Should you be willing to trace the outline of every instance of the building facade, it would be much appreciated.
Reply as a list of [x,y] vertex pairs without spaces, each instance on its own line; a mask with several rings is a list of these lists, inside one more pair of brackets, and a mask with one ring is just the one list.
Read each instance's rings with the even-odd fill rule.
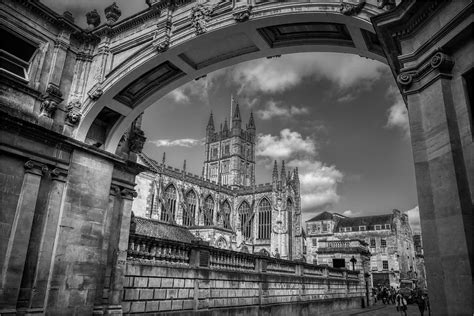
[[238,103],[232,112],[232,122],[229,127],[226,119],[217,132],[214,126],[214,119],[211,113],[206,130],[205,156],[203,174],[199,176],[186,172],[186,165],[180,170],[166,165],[165,156],[160,164],[145,154],[139,154],[139,161],[149,169],[136,177],[138,197],[133,202],[132,210],[136,216],[151,218],[163,222],[187,227],[194,235],[217,247],[254,253],[260,252],[272,256],[288,259],[301,259],[303,255],[303,244],[299,177],[297,169],[287,172],[283,161],[280,171],[275,161],[271,183],[255,185],[255,138],[256,128],[252,113],[245,130],[241,128],[241,116]]
[[357,217],[347,217],[337,213],[322,212],[306,222],[306,228],[308,243],[308,260],[314,263],[327,264],[332,266],[342,264],[349,268],[351,263],[346,258],[344,263],[340,262],[336,256],[328,257],[326,249],[328,241],[349,241],[356,240],[366,244],[370,252],[370,272],[373,286],[382,285],[399,286],[400,279],[416,279],[420,266],[416,258],[412,231],[408,221],[408,216],[397,210],[393,210],[392,214]]

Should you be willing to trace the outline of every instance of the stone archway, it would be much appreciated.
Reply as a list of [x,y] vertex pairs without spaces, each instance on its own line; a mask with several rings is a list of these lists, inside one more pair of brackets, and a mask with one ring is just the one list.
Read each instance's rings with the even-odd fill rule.
[[[216,4],[197,4],[191,1],[181,6],[171,7],[160,4],[149,10],[161,10],[156,27],[147,28],[139,37],[149,39],[140,44],[135,34],[129,35],[125,32],[98,32],[104,45],[109,50],[118,52],[103,57],[104,63],[109,65],[107,70],[102,69],[104,81],[98,82],[90,82],[91,90],[89,94],[96,97],[88,98],[82,108],[82,119],[74,135],[79,141],[85,141],[92,124],[103,111],[111,110],[117,114],[110,124],[104,144],[104,149],[110,152],[114,152],[122,136],[133,122],[144,110],[169,92],[189,81],[199,78],[210,72],[241,62],[264,57],[274,57],[284,54],[302,52],[337,52],[350,53],[386,62],[382,49],[373,30],[370,18],[384,11],[375,0],[361,1],[363,5],[312,2],[308,3],[288,2],[263,3],[252,6],[248,4],[234,5],[229,2],[220,2]],[[130,47],[120,51],[119,46]],[[141,48],[137,53],[136,44]]]

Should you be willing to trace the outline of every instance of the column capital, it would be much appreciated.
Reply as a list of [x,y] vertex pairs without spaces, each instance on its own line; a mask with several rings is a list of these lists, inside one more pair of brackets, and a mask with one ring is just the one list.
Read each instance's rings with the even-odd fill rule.
[[121,192],[119,191],[121,191],[119,186],[118,185],[112,184],[110,188],[110,195],[115,196]]
[[25,171],[26,173],[30,173],[35,174],[41,176],[48,171],[48,167],[44,164],[37,162],[33,160],[28,160],[24,165]]
[[61,168],[57,168],[59,167],[55,168],[51,171],[51,178],[54,180],[62,182],[66,182],[67,177],[68,173],[68,170]]
[[138,196],[136,195],[138,195],[136,191],[132,189],[125,188],[121,190],[120,193],[123,199],[134,200],[132,199]]

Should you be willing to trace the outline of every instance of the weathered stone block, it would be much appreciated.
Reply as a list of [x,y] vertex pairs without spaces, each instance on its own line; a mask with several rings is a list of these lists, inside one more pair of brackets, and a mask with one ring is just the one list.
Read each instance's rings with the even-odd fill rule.
[[162,279],[160,278],[149,278],[148,285],[148,287],[153,288],[157,287],[161,287],[161,283]]
[[125,289],[124,292],[124,300],[128,301],[137,300],[139,299],[139,290],[137,289]]
[[167,291],[166,298],[168,299],[172,299],[177,298],[178,292],[178,290],[176,289],[168,289]]
[[183,288],[184,286],[184,279],[175,279],[174,282],[173,287],[176,288]]
[[146,277],[135,277],[134,282],[134,287],[147,287],[148,283],[148,278]]
[[194,308],[194,300],[183,300],[183,304],[182,308],[183,310],[192,309]]
[[159,301],[147,301],[146,304],[146,312],[155,312],[159,311]]
[[173,300],[172,303],[172,310],[181,310],[183,306],[183,301],[181,300]]
[[183,298],[188,298],[188,294],[189,290],[187,289],[179,289],[178,292],[178,298],[182,299]]
[[164,289],[155,289],[154,292],[154,298],[157,299],[165,299],[166,297],[166,290]]
[[133,313],[144,312],[145,310],[146,303],[145,302],[135,301],[136,302],[132,302],[130,312]]
[[173,282],[175,281],[171,278],[163,278],[161,283],[161,287],[164,288],[172,288],[173,286]]
[[194,280],[190,280],[189,279],[185,280],[185,282],[184,287],[189,288],[194,288]]
[[152,289],[141,289],[140,292],[139,296],[140,300],[144,300],[153,299],[154,294],[154,290]]
[[162,311],[171,310],[171,302],[170,300],[166,300],[164,301],[160,301],[159,307],[159,311]]
[[201,300],[199,300],[198,303],[198,309],[207,309],[209,306],[209,300],[205,299]]

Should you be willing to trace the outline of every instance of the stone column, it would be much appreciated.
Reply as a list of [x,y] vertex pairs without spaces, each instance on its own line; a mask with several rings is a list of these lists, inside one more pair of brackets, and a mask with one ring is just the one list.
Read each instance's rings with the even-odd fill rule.
[[19,293],[31,231],[36,204],[41,180],[43,173],[48,171],[46,165],[30,160],[25,163],[25,173],[15,215],[5,256],[5,261],[1,272],[0,289],[0,311],[2,315],[11,313],[16,314],[16,305]]
[[123,288],[124,274],[127,256],[128,244],[130,227],[131,213],[133,198],[137,196],[137,192],[132,189],[128,188],[122,188],[120,192],[121,199],[115,203],[119,204],[118,211],[115,215],[117,216],[117,229],[112,231],[110,239],[112,244],[109,252],[113,250],[112,268],[110,280],[110,285],[108,295],[108,305],[106,308],[106,314],[122,314],[122,307],[121,303],[123,295]]
[[403,87],[403,92],[407,99],[416,176],[423,239],[429,241],[424,244],[425,263],[427,267],[428,285],[432,310],[435,315],[460,315],[472,309],[472,282],[465,282],[472,277],[469,250],[472,245],[472,236],[467,225],[472,224],[472,202],[470,198],[467,174],[451,88],[451,70],[454,64],[449,55],[436,50],[431,57],[415,67],[401,72],[397,79]]
[[47,204],[46,209],[46,222],[42,234],[37,264],[32,286],[28,307],[29,311],[43,312],[44,310],[46,296],[50,275],[51,275],[53,254],[59,226],[59,220],[61,216],[64,194],[63,196],[68,171],[60,168],[55,168],[51,173],[52,182]]

